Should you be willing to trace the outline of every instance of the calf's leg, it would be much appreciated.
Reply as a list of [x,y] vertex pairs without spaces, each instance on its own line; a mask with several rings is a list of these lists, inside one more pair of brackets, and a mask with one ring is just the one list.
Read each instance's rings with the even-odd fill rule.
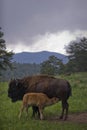
[[28,110],[29,106],[28,105],[25,107],[26,111],[26,118],[28,115]]
[[20,111],[18,118],[19,117],[20,120],[21,116],[21,115],[24,109],[24,108],[23,104]]
[[25,107],[26,111],[26,117],[28,114],[28,107],[30,106],[26,105],[22,105],[19,115],[19,120],[21,117],[22,113]]
[[43,120],[44,119],[43,114],[43,108],[39,106],[38,109],[39,107],[40,119]]

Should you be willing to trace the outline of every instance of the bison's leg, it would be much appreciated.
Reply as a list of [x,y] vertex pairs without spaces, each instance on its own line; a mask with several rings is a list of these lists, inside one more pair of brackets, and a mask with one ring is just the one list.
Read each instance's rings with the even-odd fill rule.
[[69,106],[68,102],[66,102],[65,109],[66,111],[64,120],[66,120],[68,116],[68,110]]
[[38,117],[40,117],[40,115],[38,107],[34,106],[32,107],[33,111],[32,117],[35,117],[35,114],[38,114]]
[[62,112],[60,118],[61,119],[63,119],[64,111],[64,106],[62,101]]
[[[64,120],[66,120],[68,115],[68,106],[69,106],[66,100],[63,100],[62,103],[62,112],[60,118],[61,119],[63,119],[64,116]],[[65,113],[65,118],[64,115],[64,111]]]

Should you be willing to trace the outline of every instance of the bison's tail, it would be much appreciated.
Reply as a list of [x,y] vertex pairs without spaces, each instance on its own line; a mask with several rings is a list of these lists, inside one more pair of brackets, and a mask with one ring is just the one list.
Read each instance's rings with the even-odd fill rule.
[[68,90],[67,97],[68,100],[69,96],[72,96],[72,91],[71,86],[69,82],[67,82],[68,86]]

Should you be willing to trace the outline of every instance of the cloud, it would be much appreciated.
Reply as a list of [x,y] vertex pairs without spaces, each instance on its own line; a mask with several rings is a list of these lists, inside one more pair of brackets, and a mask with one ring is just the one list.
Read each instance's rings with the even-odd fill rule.
[[15,52],[19,52],[26,51],[30,52],[37,51],[42,51],[44,50],[57,52],[62,53],[64,54],[65,52],[64,46],[68,44],[71,41],[76,39],[76,37],[80,37],[85,36],[87,37],[87,0],[38,0],[2,0],[4,1],[0,3],[0,11],[1,19],[0,23],[4,33],[7,47],[8,50],[12,50]]
[[21,51],[35,52],[47,50],[45,51],[51,51],[60,53],[65,54],[65,51],[64,46],[69,44],[71,41],[76,40],[77,37],[81,37],[80,38],[84,36],[87,37],[87,31],[76,30],[76,31],[71,32],[67,30],[64,31],[52,33],[48,32],[42,35],[37,35],[33,37],[32,38],[31,44],[30,42],[29,44],[27,40],[27,42],[25,41],[21,41],[21,40],[17,42],[12,44],[8,44],[8,48],[6,49],[11,50],[13,50],[15,52],[23,52]]
[[86,17],[87,11],[87,0],[1,0],[4,1],[0,3],[1,6],[0,11],[1,16],[3,16],[4,17],[0,17],[0,23],[2,20],[3,25],[2,26],[0,25],[4,30],[5,36],[7,41],[10,42],[15,40],[21,38],[21,41],[27,35],[31,37],[33,37],[36,35],[48,32],[52,32],[52,33],[56,32],[60,30],[61,31],[66,30],[70,30],[70,31],[78,29],[83,30],[87,30],[87,15]]

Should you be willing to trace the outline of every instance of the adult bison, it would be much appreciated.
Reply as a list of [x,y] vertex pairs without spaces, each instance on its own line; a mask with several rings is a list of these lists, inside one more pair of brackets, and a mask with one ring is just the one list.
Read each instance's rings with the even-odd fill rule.
[[[69,97],[71,94],[71,87],[68,81],[67,81],[63,79],[54,78],[54,77],[46,75],[40,75],[36,76],[31,76],[20,79],[16,79],[15,81],[15,79],[10,81],[8,91],[8,95],[12,100],[12,102],[15,102],[19,100],[22,100],[25,93],[34,92],[40,92],[44,93],[50,98],[55,97],[59,98],[59,99],[62,103],[62,112],[60,117],[62,120],[63,116],[65,121],[66,120],[68,115],[68,108],[69,106],[67,101]],[[33,114],[35,114],[35,110],[37,110],[37,108],[35,107],[33,107]],[[65,115],[64,117],[64,113],[65,111]]]

